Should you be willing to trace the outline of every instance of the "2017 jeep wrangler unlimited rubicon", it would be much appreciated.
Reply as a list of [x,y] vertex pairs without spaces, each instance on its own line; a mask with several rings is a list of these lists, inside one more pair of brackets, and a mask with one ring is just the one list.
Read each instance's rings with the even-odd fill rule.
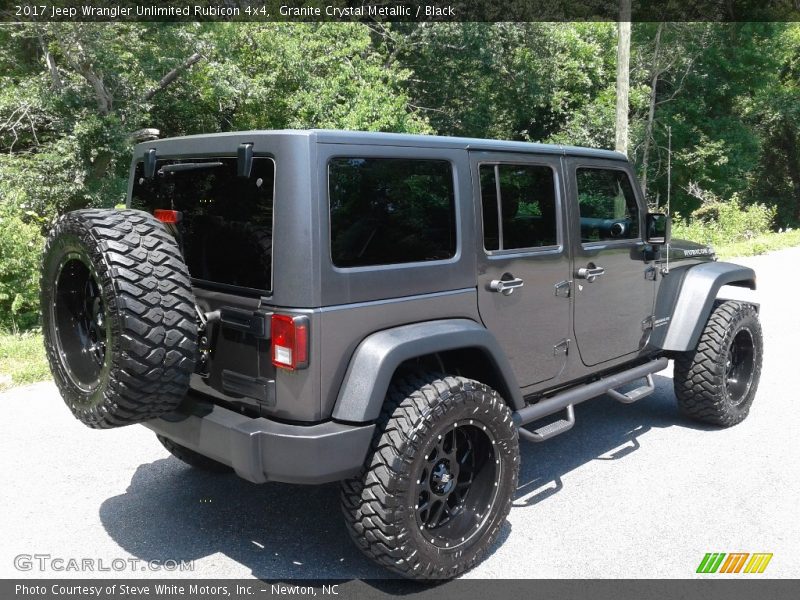
[[723,284],[756,288],[752,269],[717,261],[711,248],[670,240],[669,219],[648,212],[630,164],[620,153],[582,148],[472,139],[331,131],[255,131],[167,139],[136,146],[126,210],[80,210],[63,215],[51,230],[43,260],[41,301],[47,352],[55,380],[73,415],[91,428],[108,428],[143,422],[178,459],[203,470],[230,471],[251,482],[341,483],[341,501],[348,529],[363,552],[384,566],[413,579],[453,577],[474,566],[495,541],[515,493],[519,461],[518,439],[541,443],[574,425],[574,405],[606,393],[627,404],[654,391],[653,375],[675,360],[674,386],[679,408],[688,417],[726,427],[746,418],[758,385],[763,352],[757,305],[717,298]]

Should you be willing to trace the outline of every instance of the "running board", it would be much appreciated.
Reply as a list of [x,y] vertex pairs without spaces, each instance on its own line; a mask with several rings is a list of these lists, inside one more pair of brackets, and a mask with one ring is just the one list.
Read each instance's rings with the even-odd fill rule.
[[624,404],[630,404],[635,402],[644,397],[648,396],[654,392],[656,388],[651,374],[646,375],[646,384],[626,393],[621,393],[616,390],[611,389],[606,392],[612,398]]
[[[569,389],[514,412],[512,416],[522,438],[531,441],[539,442],[569,430],[574,424],[574,405],[613,391],[612,397],[624,403],[630,403],[650,394],[655,388],[651,375],[668,367],[669,360],[663,357],[638,366],[603,378],[594,382]],[[556,413],[567,408],[567,419],[562,419],[533,432],[523,429],[524,425]],[[615,389],[642,378],[647,378],[647,385],[625,394],[618,393]],[[616,395],[620,396],[625,400],[620,400]]]
[[521,438],[537,443],[545,441],[567,431],[573,427],[575,423],[574,409],[572,405],[566,406],[566,418],[558,420],[549,424],[532,431],[528,430],[521,426],[517,429]]

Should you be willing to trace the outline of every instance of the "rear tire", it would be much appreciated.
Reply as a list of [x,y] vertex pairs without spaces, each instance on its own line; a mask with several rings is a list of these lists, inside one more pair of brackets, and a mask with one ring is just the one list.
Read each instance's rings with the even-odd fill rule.
[[44,249],[40,295],[45,346],[52,374],[65,402],[77,419],[92,428],[112,428],[149,420],[173,411],[185,396],[194,367],[197,335],[192,291],[188,272],[175,240],[153,216],[137,210],[80,210],[63,215],[52,229]]
[[519,464],[518,435],[508,407],[494,390],[481,383],[460,377],[425,374],[397,379],[391,386],[376,432],[371,453],[360,476],[343,482],[341,488],[342,505],[349,532],[364,554],[379,564],[406,577],[417,579],[452,578],[474,567],[485,555],[497,538],[508,513],[516,487]]
[[204,471],[221,474],[234,472],[232,468],[224,464],[198,453],[167,438],[157,434],[157,439],[175,458],[192,467]]
[[729,427],[738,424],[748,416],[759,383],[763,353],[763,338],[757,312],[752,305],[735,301],[725,301],[715,307],[700,337],[696,350],[676,356],[674,374],[674,388],[681,413],[694,420],[723,427]]

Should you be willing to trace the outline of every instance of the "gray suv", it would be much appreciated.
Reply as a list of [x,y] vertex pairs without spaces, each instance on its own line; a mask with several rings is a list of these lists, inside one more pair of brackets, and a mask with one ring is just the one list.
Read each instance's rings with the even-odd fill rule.
[[518,485],[519,441],[542,442],[573,427],[575,404],[606,394],[627,404],[654,391],[653,375],[675,360],[674,383],[679,409],[690,418],[731,427],[746,418],[758,386],[763,350],[757,305],[718,298],[722,285],[756,287],[752,269],[717,261],[712,248],[671,239],[668,217],[648,212],[631,166],[622,154],[594,149],[475,139],[315,130],[240,132],[167,139],[137,145],[131,168],[127,210],[79,210],[62,216],[53,226],[43,258],[41,297],[46,348],[55,381],[74,416],[93,429],[144,423],[178,459],[203,470],[230,472],[255,483],[274,481],[309,484],[340,481],[343,516],[356,543],[371,559],[409,578],[453,578],[478,563],[495,541]]

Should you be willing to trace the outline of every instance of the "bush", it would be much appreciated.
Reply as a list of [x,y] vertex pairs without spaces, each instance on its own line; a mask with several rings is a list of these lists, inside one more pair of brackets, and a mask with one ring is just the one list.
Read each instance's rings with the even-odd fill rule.
[[29,329],[39,322],[39,269],[44,240],[42,235],[38,216],[17,203],[12,198],[4,197],[0,201],[0,329],[8,329],[15,332]]
[[776,208],[758,204],[744,206],[735,196],[730,202],[716,202],[707,204],[692,213],[687,220],[675,212],[673,222],[673,234],[675,238],[681,238],[715,246],[721,246],[749,240],[770,232],[776,213]]

